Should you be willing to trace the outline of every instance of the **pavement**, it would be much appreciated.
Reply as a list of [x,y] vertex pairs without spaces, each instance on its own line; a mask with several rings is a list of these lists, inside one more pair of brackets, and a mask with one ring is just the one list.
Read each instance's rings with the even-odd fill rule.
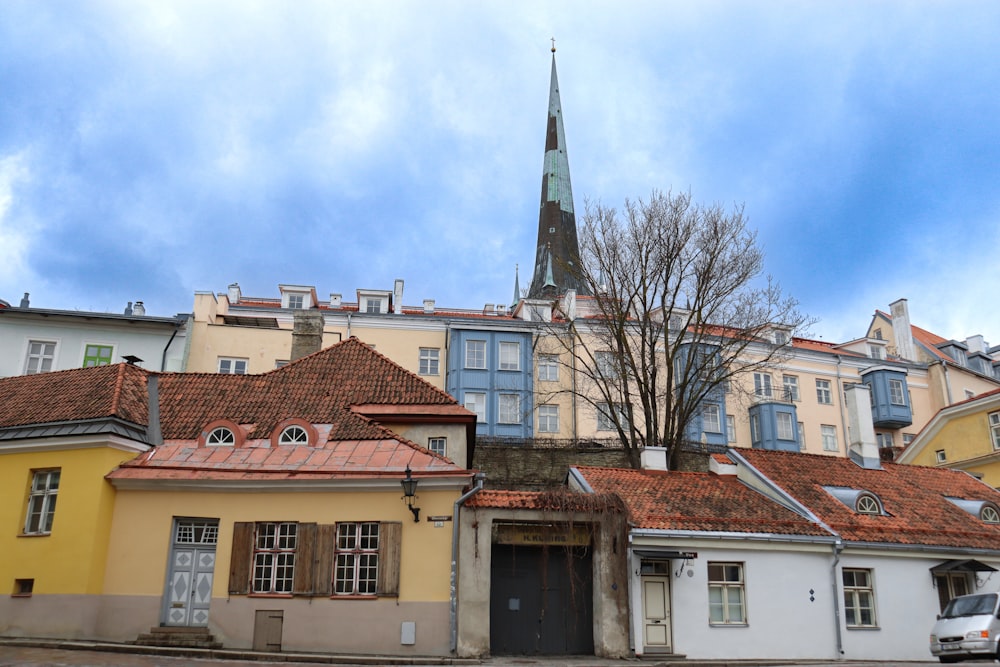
[[426,666],[433,665],[499,667],[765,667],[793,667],[797,665],[812,667],[930,667],[938,662],[892,662],[753,660],[689,660],[681,658],[666,659],[615,659],[590,656],[496,656],[483,659],[296,653],[287,652],[271,653],[231,649],[205,649],[141,646],[126,644],[44,639],[0,639],[0,667],[181,667],[187,665],[198,667],[233,667],[299,664],[326,664],[365,667],[376,665]]

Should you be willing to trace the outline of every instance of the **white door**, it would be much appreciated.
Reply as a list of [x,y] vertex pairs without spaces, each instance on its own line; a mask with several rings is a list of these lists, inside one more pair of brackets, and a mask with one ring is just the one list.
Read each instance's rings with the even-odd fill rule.
[[218,522],[214,520],[188,519],[175,519],[174,538],[171,551],[171,557],[164,598],[163,623],[170,626],[207,626],[208,620],[215,563],[215,552]]
[[644,630],[643,639],[645,652],[667,652],[671,651],[669,576],[658,577],[644,576],[642,580],[643,626]]

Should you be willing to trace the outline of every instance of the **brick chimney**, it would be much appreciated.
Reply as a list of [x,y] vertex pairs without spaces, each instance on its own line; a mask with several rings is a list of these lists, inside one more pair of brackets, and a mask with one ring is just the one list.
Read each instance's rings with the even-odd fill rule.
[[312,309],[294,310],[294,317],[292,337],[292,346],[289,360],[294,361],[313,353],[317,352],[321,349],[324,324],[324,317],[318,310]]
[[915,348],[913,341],[911,325],[908,310],[907,300],[903,298],[890,304],[892,320],[892,327],[896,343],[896,351],[898,356],[908,361],[916,361]]

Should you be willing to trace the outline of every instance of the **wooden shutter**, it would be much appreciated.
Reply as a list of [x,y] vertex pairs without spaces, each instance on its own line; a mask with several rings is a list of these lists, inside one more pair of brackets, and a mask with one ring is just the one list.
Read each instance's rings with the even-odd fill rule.
[[250,590],[250,574],[253,546],[255,524],[251,522],[235,522],[234,525],[229,578],[229,595],[247,595]]
[[379,528],[379,551],[377,595],[389,597],[399,597],[402,522],[381,522]]
[[313,596],[329,596],[333,595],[332,580],[333,565],[336,541],[336,526],[332,524],[318,525],[318,534],[315,552],[313,575]]
[[292,591],[294,595],[312,595],[315,552],[317,533],[317,523],[298,523],[297,527],[295,556]]

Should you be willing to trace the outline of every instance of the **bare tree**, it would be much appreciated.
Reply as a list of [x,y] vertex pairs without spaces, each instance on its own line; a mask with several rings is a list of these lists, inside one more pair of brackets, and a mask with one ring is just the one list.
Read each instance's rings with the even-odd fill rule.
[[640,450],[651,445],[667,448],[669,468],[676,469],[682,447],[691,441],[690,429],[708,401],[721,400],[740,375],[776,366],[793,334],[808,325],[795,300],[782,294],[780,287],[762,274],[763,256],[754,231],[748,228],[742,205],[729,213],[719,206],[698,206],[689,195],[654,191],[648,200],[626,201],[622,211],[588,202],[580,233],[581,265],[572,268],[594,296],[578,299],[578,307],[564,297],[545,337],[547,347],[558,346],[561,358],[579,380],[569,391],[576,401],[591,405],[605,427],[615,431],[633,466],[638,467]]

